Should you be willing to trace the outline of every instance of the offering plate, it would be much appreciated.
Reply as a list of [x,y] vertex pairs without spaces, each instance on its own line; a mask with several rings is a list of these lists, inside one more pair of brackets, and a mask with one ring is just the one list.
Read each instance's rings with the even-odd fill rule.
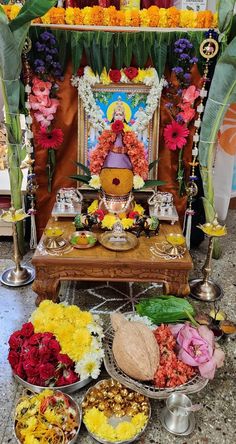
[[138,243],[138,239],[137,238],[134,234],[127,232],[117,233],[113,231],[109,232],[109,231],[104,232],[106,233],[102,233],[99,237],[99,242],[106,248],[115,251],[127,251],[136,247]]
[[13,375],[16,381],[27,389],[33,392],[38,393],[39,393],[48,388],[48,389],[60,391],[66,394],[74,393],[90,383],[92,379],[90,377],[83,380],[80,380],[72,384],[67,385],[58,387],[54,386],[55,387],[45,387],[34,385],[24,380],[17,375],[13,373]]
[[[97,235],[90,231],[77,231],[72,234],[69,239],[70,244],[75,248],[80,249],[87,249],[93,247],[97,242]],[[79,243],[79,239],[80,241],[82,243]]]

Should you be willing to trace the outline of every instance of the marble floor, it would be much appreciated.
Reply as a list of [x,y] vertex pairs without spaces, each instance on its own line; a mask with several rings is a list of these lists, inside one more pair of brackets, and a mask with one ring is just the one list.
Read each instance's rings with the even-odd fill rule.
[[[236,337],[224,340],[221,344],[226,354],[225,366],[218,370],[216,378],[207,385],[201,392],[190,396],[194,403],[202,401],[204,408],[195,414],[196,425],[192,434],[188,436],[177,437],[168,433],[162,426],[160,422],[160,412],[164,405],[163,401],[152,401],[152,418],[145,433],[137,444],[232,444],[236,442]],[[12,377],[10,366],[7,361],[8,345],[8,340],[10,333],[19,328],[22,323],[28,320],[30,313],[34,310],[35,295],[29,285],[18,289],[8,288],[0,284],[0,417],[0,444],[12,444],[16,442],[13,433],[13,420],[12,415],[16,401],[23,390],[16,383]],[[222,257],[217,261],[213,261],[213,276],[223,286],[224,296],[220,303],[221,308],[225,310],[229,319],[236,321],[236,210],[230,210],[227,221],[228,235],[221,243],[222,247]],[[74,286],[62,285],[61,290],[61,298],[80,305],[86,308],[86,301],[91,300],[91,285],[84,284],[83,289]],[[12,245],[9,239],[0,238],[0,272],[11,264]],[[194,263],[194,276],[198,276],[204,261],[207,246],[205,241],[196,251],[192,251]],[[82,426],[78,443],[87,444],[95,443]],[[196,303],[205,311],[209,309],[210,304]],[[85,390],[75,394],[76,399],[80,402]],[[25,257],[26,261],[30,261],[31,251]],[[150,294],[158,289],[152,288]],[[141,291],[137,287],[134,291]],[[102,376],[106,375],[104,370]],[[87,309],[91,308],[88,304]]]

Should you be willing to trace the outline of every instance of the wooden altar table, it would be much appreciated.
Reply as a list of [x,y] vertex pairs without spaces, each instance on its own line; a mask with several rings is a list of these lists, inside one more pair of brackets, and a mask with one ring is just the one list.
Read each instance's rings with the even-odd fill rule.
[[[83,250],[74,248],[69,252],[60,256],[47,254],[43,246],[43,236],[33,256],[32,262],[36,270],[36,278],[32,287],[37,294],[36,305],[45,299],[50,299],[55,302],[59,300],[58,295],[61,281],[69,280],[84,281],[112,281],[135,282],[158,282],[163,283],[163,290],[165,294],[184,295],[189,294],[188,275],[193,266],[191,257],[188,250],[182,259],[168,260],[154,256],[149,249],[154,246],[156,242],[164,240],[166,235],[171,232],[182,233],[181,228],[179,224],[172,225],[163,222],[160,226],[160,231],[158,236],[153,236],[147,239],[143,234],[139,239],[139,243],[135,249],[124,252],[117,252],[106,249],[99,244],[92,248]],[[46,227],[58,227],[64,230],[64,236],[67,240],[71,234],[76,230],[72,221],[64,220],[54,221],[50,219]]]

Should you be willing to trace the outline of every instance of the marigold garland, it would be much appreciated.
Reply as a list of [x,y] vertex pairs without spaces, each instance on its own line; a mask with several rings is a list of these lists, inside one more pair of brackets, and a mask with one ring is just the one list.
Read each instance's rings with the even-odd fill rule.
[[[175,7],[171,7],[167,9],[154,6],[149,7],[148,9],[136,10],[119,11],[113,6],[106,8],[97,5],[92,7],[86,7],[82,9],[67,7],[69,8],[54,7],[49,10],[45,15],[38,19],[33,20],[33,23],[56,24],[78,25],[111,26],[146,27],[174,28],[178,27],[185,28],[213,28],[218,26],[218,18],[217,13],[213,14],[210,10],[196,12],[191,10],[179,10]],[[21,6],[15,5],[1,5],[10,21],[13,20],[19,13]]]

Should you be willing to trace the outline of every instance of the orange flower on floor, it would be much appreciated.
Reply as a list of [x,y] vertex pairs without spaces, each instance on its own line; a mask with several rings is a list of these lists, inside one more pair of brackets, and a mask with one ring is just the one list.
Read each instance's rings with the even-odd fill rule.
[[91,24],[96,25],[94,26],[99,26],[103,25],[104,10],[105,9],[100,6],[93,6],[92,10],[91,11]]
[[51,8],[49,12],[50,12],[50,22],[53,24],[64,24],[65,22],[65,9],[60,7],[53,7],[55,8]]
[[180,15],[180,11],[176,8],[174,7],[172,7],[167,9],[167,15],[168,27],[172,28],[180,26],[179,25]]
[[152,27],[158,27],[159,25],[159,8],[155,6],[150,6],[152,7],[148,8],[148,14],[150,19],[150,23],[149,26]]
[[80,8],[74,8],[74,21],[75,25],[79,25],[83,24],[83,20],[82,13]]

